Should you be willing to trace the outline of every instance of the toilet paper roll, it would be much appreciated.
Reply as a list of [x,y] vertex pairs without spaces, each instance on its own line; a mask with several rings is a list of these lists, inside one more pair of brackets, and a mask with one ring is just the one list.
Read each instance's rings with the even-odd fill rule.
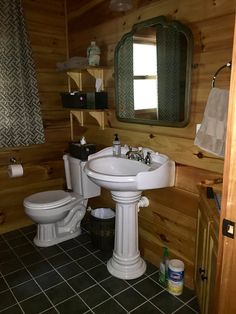
[[8,174],[10,178],[20,177],[23,176],[23,168],[21,164],[12,164],[14,165],[9,165],[8,168]]

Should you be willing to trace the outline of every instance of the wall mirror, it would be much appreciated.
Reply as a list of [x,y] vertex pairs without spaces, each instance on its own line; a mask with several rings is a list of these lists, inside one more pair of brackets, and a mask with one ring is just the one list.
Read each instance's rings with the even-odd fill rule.
[[191,31],[184,25],[177,21],[168,21],[165,17],[161,16],[134,25],[131,31],[123,36],[116,47],[114,64],[115,68],[115,84],[116,114],[119,121],[166,126],[179,127],[185,127],[189,120],[190,106],[191,67],[192,61],[193,40]]

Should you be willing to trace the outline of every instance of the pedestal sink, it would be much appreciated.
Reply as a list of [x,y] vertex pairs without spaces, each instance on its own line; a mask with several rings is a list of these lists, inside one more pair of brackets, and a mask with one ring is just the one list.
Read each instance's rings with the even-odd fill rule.
[[108,147],[90,156],[88,161],[85,166],[85,171],[92,181],[98,185],[111,191],[112,197],[116,204],[115,241],[113,255],[107,264],[108,271],[115,277],[123,279],[132,279],[140,277],[146,270],[146,262],[141,258],[138,245],[138,213],[139,207],[146,207],[149,203],[147,198],[141,196],[143,190],[162,188],[174,185],[175,173],[175,163],[165,155],[153,152],[151,149],[143,148],[144,157],[149,151],[151,154],[151,163],[148,165],[142,162],[135,160],[130,160],[125,156],[128,151],[127,147],[121,147],[121,157],[116,157],[112,155],[112,147]]

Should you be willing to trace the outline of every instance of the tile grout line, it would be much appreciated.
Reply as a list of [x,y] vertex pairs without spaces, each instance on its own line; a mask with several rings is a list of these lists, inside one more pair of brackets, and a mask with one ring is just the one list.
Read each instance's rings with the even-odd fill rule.
[[[111,294],[105,289],[104,289],[102,285],[100,285],[100,282],[103,282],[101,281],[99,282],[89,274],[88,271],[89,270],[93,269],[99,266],[100,265],[106,265],[105,262],[100,259],[92,252],[91,251],[91,255],[95,257],[96,258],[101,261],[101,264],[99,264],[86,270],[83,266],[79,265],[83,270],[84,268],[84,273],[86,273],[89,277],[95,281],[95,284],[87,288],[79,293],[79,294],[87,290],[88,290],[96,285],[97,285],[105,292],[111,297],[101,302],[92,308],[90,309],[93,311],[92,309],[94,309],[104,303],[110,299],[112,299],[127,312],[127,311]],[[111,277],[109,277],[107,278],[106,277],[103,281],[107,279]],[[64,250],[65,254],[67,254],[66,250],[65,252]],[[129,288],[128,286],[127,289]],[[88,306],[86,303],[85,304]]]
[[[56,306],[61,303],[65,302],[75,295],[79,297],[79,299],[90,309],[88,310],[92,310],[88,305],[79,295],[74,289],[68,282],[68,281],[64,279],[64,278],[57,270],[51,262],[46,258],[47,262],[52,266],[54,271],[63,279],[63,282],[67,284],[72,290],[72,291],[76,294],[62,301],[57,303]],[[62,247],[60,247],[64,253],[72,259],[68,264],[70,264],[72,262],[76,262],[76,260],[75,260],[68,254],[66,252]],[[45,290],[46,291],[62,283],[58,283],[58,284]],[[40,250],[36,247],[36,252],[37,250],[40,254]],[[60,266],[65,266],[65,264],[64,264]],[[87,256],[90,254],[86,255]],[[80,264],[79,266],[81,267]]]
[[[87,256],[92,255],[101,261],[101,264],[97,265],[86,270],[83,266],[79,265],[89,277],[93,279],[93,280],[97,283],[79,292],[79,294],[95,286],[96,284],[100,286],[105,292],[109,294],[111,298],[121,306],[126,311],[127,311],[114,297],[118,295],[131,287],[140,295],[146,299],[143,303],[136,308],[135,309],[139,307],[143,304],[149,301],[156,308],[160,311],[165,314],[161,309],[151,302],[151,300],[162,292],[166,290],[165,288],[158,284],[155,280],[150,277],[154,275],[154,274],[158,272],[158,270],[148,275],[144,274],[146,278],[141,279],[134,284],[136,284],[146,279],[147,278],[149,278],[154,282],[159,285],[161,289],[163,289],[164,290],[160,292],[148,299],[137,290],[135,288],[129,281],[125,280],[128,284],[129,286],[121,292],[116,293],[118,294],[112,295],[101,286],[100,283],[102,281],[98,282],[87,272],[92,269],[93,269],[102,264],[106,265],[107,264],[93,253],[94,252],[88,251],[91,253],[87,255],[82,257],[81,258],[76,260],[71,257],[63,247],[60,247],[65,254],[72,258],[74,262],[78,262],[77,261],[87,257]],[[84,243],[79,242],[76,238],[74,240],[79,244],[77,247],[81,246],[87,250],[89,250],[83,245],[88,243],[92,241],[88,241]],[[93,307],[95,308],[106,302],[108,299]],[[182,300],[179,299],[181,302],[185,304]],[[105,278],[104,280],[108,279],[109,278]],[[77,276],[76,274],[74,277]],[[132,311],[134,310],[133,308]]]
[[[64,283],[66,279],[59,273],[57,271],[53,264],[50,263],[49,259],[62,253],[63,252],[64,253],[72,259],[71,261],[58,267],[59,268],[60,268],[69,264],[73,262],[77,262],[78,258],[77,260],[73,259],[61,246],[62,252],[52,256],[48,257],[43,256],[46,261],[51,265],[53,269],[49,271],[38,276],[33,276],[31,273],[31,279],[28,280],[23,282],[18,285],[14,286],[14,288],[32,280],[32,277],[37,278],[51,272],[56,271],[58,274],[63,280]],[[83,292],[94,286],[99,283],[92,277],[91,277],[83,267],[79,265],[82,269],[84,273],[85,271],[95,282],[95,284],[83,290],[78,293],[73,289],[67,281],[66,282],[74,292],[78,295]],[[21,268],[17,270],[7,274],[8,275],[18,271],[22,269],[26,269],[27,267],[27,266],[31,266],[38,263],[39,262],[36,262],[29,265],[25,266],[25,265]],[[87,256],[92,255],[94,255],[90,253],[89,252],[87,248],[86,249],[88,253],[87,255],[83,256],[78,260],[80,260],[87,257]],[[95,266],[88,269],[89,270],[96,268],[98,266],[103,264],[103,261],[99,259],[101,263]],[[44,290],[45,291],[49,290],[52,288],[56,287],[56,286],[61,284],[62,282],[59,283],[50,287]],[[82,246],[80,242],[79,244],[78,241],[76,241],[79,245],[71,249],[73,249]],[[37,252],[39,252],[42,256],[41,250],[36,247],[35,248]],[[29,299],[34,296],[29,297],[25,299],[21,301],[21,302]],[[57,303],[59,304],[65,302],[67,299]],[[69,278],[70,280],[78,275],[75,275]],[[22,256],[24,256],[32,253],[29,252]],[[9,242],[8,245],[9,247],[14,250],[14,248],[10,247],[10,246]],[[102,280],[103,281],[109,278],[109,277]],[[36,294],[33,296],[40,294],[40,292]],[[26,241],[29,241],[28,237]],[[88,306],[83,300],[82,301]],[[37,285],[39,284],[36,281]],[[43,289],[40,286],[41,290]],[[28,268],[27,270],[29,273]],[[87,243],[90,241],[86,242]],[[94,256],[97,258],[95,255]],[[72,297],[68,298],[69,299]]]
[[[132,285],[128,282],[135,291],[139,293],[142,297],[146,298],[146,301],[132,310],[131,312],[140,307],[145,303],[148,302],[150,302],[153,306],[164,314],[166,314],[163,311],[154,304],[151,302],[151,298],[152,299],[160,294],[164,291],[164,288],[157,282],[150,277],[154,275],[154,274],[158,272],[158,270],[148,275],[146,275],[146,278],[144,278],[139,281],[135,282],[136,283]],[[140,293],[134,286],[144,280],[146,279],[148,278],[154,282],[156,284],[163,290],[159,292],[152,296],[153,297],[148,298]]]
[[[89,308],[94,313],[92,309],[97,307],[109,300],[111,298],[113,298],[113,296],[100,285],[98,281],[89,274],[88,271],[89,270],[93,269],[101,265],[106,264],[95,255],[91,252],[90,256],[91,255],[92,255],[96,258],[100,260],[101,264],[99,264],[86,270],[83,266],[79,265],[90,278],[95,281],[95,284],[83,290],[76,294],[80,294],[84,292],[97,285],[110,296],[111,297],[107,299],[102,302],[101,302],[92,308],[83,300],[85,303]],[[118,303],[123,308],[126,312],[126,310],[122,305]],[[68,254],[66,253],[68,252],[64,251],[65,254]],[[105,278],[104,280],[108,279],[109,278]],[[75,261],[76,263],[76,260]]]
[[175,310],[170,313],[173,314],[175,313],[181,309],[186,305],[184,304],[182,305],[178,308]]
[[[38,287],[40,289],[41,293],[45,294],[44,295],[50,303],[52,306],[49,308],[53,307],[56,311],[58,313],[59,313],[55,307],[54,306],[54,305],[45,293],[43,289],[40,286],[32,275],[29,271],[27,267],[28,265],[26,266],[24,263],[24,267],[27,272],[31,277],[34,282]],[[24,236],[27,240],[27,241],[31,243],[29,239],[24,234],[21,230],[20,228],[20,233],[24,235]],[[36,294],[24,300],[23,300],[19,302],[24,302],[24,301],[34,297],[36,295],[41,294],[39,293],[37,294]]]
[[[149,300],[145,300],[145,302],[143,302],[143,303],[139,305],[135,308],[130,311],[130,313],[134,312],[136,310],[146,303],[150,302],[154,307],[162,313],[165,314],[165,312],[164,312]],[[155,297],[161,293],[160,291],[159,293],[158,293],[152,297]]]
[[[44,256],[40,249],[37,248],[39,247],[34,247],[37,252],[41,255],[43,259],[42,261],[47,261],[51,258],[53,258],[63,253],[65,253],[64,249],[60,247],[62,250],[62,251],[54,255],[48,256]],[[13,273],[25,268],[25,267],[32,266],[39,263],[39,261],[34,262],[28,265],[25,265],[24,262],[20,261],[22,265],[22,268],[20,268],[11,272],[10,272],[5,275],[13,274]],[[16,255],[18,254],[14,252],[15,247],[11,247],[9,243],[8,245],[13,252],[15,256],[18,260],[25,256],[32,254],[32,252],[28,252],[22,255]],[[78,259],[76,260],[68,254],[71,259],[69,262],[62,265],[59,267],[65,266],[70,263],[73,262],[77,261]],[[86,247],[85,247],[88,252],[86,255],[79,258],[80,259],[86,258],[87,256],[91,255],[91,254]],[[83,245],[79,244],[75,247],[70,249],[69,251],[73,249],[78,248]],[[31,243],[29,239],[26,238],[29,243]],[[23,244],[18,246],[16,247],[19,247],[21,246],[25,244]],[[101,259],[100,261],[102,262]],[[6,262],[1,262],[4,263]],[[35,277],[37,277],[36,275]]]
[[[144,296],[137,290],[135,289],[131,283],[127,280],[124,281],[128,284],[128,287],[117,293],[113,295],[112,295],[100,285],[100,283],[112,277],[112,276],[109,277],[104,279],[99,282],[97,282],[85,269],[85,271],[92,279],[96,281],[96,282],[104,291],[110,295],[113,300],[117,303],[126,311],[127,311],[119,301],[115,299],[115,295],[116,296],[129,289],[129,288],[133,288],[137,293],[146,299],[142,304],[137,307],[137,308],[139,307],[143,304],[149,301],[149,299],[148,299]],[[144,275],[147,277],[142,279],[134,283],[136,284],[144,280],[150,276]],[[96,308],[107,301],[107,300],[104,301],[94,307],[94,309]],[[97,267],[97,266],[92,267],[94,268],[88,269],[89,270],[90,270]],[[153,304],[155,308],[160,309]],[[104,265],[105,264],[106,265],[107,264],[102,261]],[[87,290],[92,287],[90,287],[85,290]],[[155,295],[155,296],[159,294],[160,292]],[[97,258],[96,254],[95,257]],[[150,274],[153,275],[153,274],[154,273]],[[161,288],[163,289],[162,286]],[[133,308],[132,311],[134,310]],[[162,310],[161,312],[163,313]]]
[[[148,298],[140,293],[134,286],[132,288],[142,296],[147,300],[143,303],[143,304],[147,302],[149,302],[156,308],[164,314],[165,314],[163,311],[154,304],[151,302],[151,300],[163,292],[164,291],[161,291],[152,296],[153,297]],[[141,306],[141,305],[135,308],[136,309]],[[132,312],[134,310],[133,308]]]
[[[18,305],[22,312],[23,313],[25,313],[23,309],[17,299],[11,288],[5,278],[3,274],[2,273],[1,271],[2,277],[4,281],[8,287],[8,288],[15,300],[17,305]],[[15,306],[15,304],[11,306],[3,309],[3,310],[0,311],[1,312],[5,310],[14,306]],[[3,236],[3,241],[6,242],[8,244],[7,241],[5,241],[5,239]],[[11,247],[10,248],[12,251]],[[14,251],[13,253],[15,254]]]
[[[197,297],[195,296],[191,297],[188,301],[184,301],[180,298],[178,297],[180,296],[173,296],[177,299],[183,303],[184,303],[182,307],[182,304],[181,307],[179,309],[181,308],[186,305],[197,314],[199,314],[198,312],[189,305],[187,304],[190,302],[195,298]],[[168,291],[168,289],[163,287],[158,283],[159,286],[162,287],[163,291],[169,292]],[[150,274],[149,276],[151,280],[157,283],[153,278],[150,277],[154,274]],[[178,309],[177,309],[172,313],[175,313]]]
[[190,309],[195,313],[198,314],[198,312],[190,306],[188,304],[189,302],[195,298],[196,297],[192,297],[189,301],[185,303],[180,307],[172,312],[171,314],[177,313],[176,312],[180,309],[181,309],[185,306],[186,306]]
[[[60,243],[57,244],[61,252],[55,254],[50,256],[45,256],[38,247],[33,245],[35,251],[39,253],[43,258],[42,262],[46,261],[52,268],[52,269],[44,273],[35,276],[31,274],[27,268],[40,262],[37,262],[27,265],[21,260],[22,257],[32,253],[30,251],[20,256],[15,251],[15,249],[28,244],[32,245],[32,235],[36,231],[23,232],[23,230],[19,229],[19,234],[12,238],[11,241],[18,236],[23,236],[27,241],[16,246],[12,247],[12,244],[8,242],[5,237],[1,237],[2,241],[7,244],[11,251],[23,266],[23,267],[7,274],[8,275],[23,269],[25,269],[32,279],[24,281],[24,283],[28,282],[33,279],[41,291],[33,296],[36,296],[42,292],[53,306],[40,312],[43,313],[52,308],[54,308],[58,314],[57,306],[76,296],[89,308],[85,313],[91,311],[94,313],[93,309],[95,309],[109,300],[113,300],[127,312],[125,313],[132,313],[146,303],[149,302],[162,313],[165,314],[162,310],[152,303],[152,299],[154,298],[167,289],[163,288],[152,276],[159,271],[157,270],[147,274],[145,272],[145,277],[132,284],[128,280],[124,280],[128,286],[123,290],[113,295],[112,295],[100,284],[113,276],[111,275],[103,279],[98,282],[95,278],[90,275],[89,271],[102,265],[106,265],[107,262],[96,255],[100,250],[91,251],[86,245],[92,242],[90,240],[81,242],[77,237],[72,239],[79,245],[67,248],[59,245]],[[128,312],[120,302],[114,298],[128,289],[131,288],[137,293],[144,298],[144,302],[139,305]],[[76,294],[66,299],[61,301],[54,305],[53,303],[44,291],[50,290],[51,289],[65,282],[72,290]],[[93,307],[89,306],[80,296],[81,293],[88,290],[96,285],[100,287],[109,297]],[[160,287],[162,290],[149,298],[145,296],[133,286],[148,278]],[[94,284],[87,288],[79,292],[78,292],[69,284],[68,280],[72,279],[77,276],[84,273],[89,276],[94,282]],[[38,278],[54,271],[59,275],[62,280],[62,282],[43,290],[36,280]],[[60,274],[59,269],[72,263],[76,263],[81,268],[81,272],[68,278],[65,278]],[[50,261],[50,259],[63,253],[71,259],[68,263],[63,264],[58,267],[54,266]],[[86,269],[78,262],[89,256],[94,256],[100,263],[90,268]],[[76,259],[69,254],[70,250],[79,249],[80,246],[89,253]],[[185,302],[179,298],[176,298],[183,303],[180,307],[171,313],[174,313],[186,305],[189,308],[195,312],[193,313],[199,314],[188,304],[196,297],[194,296],[186,302]],[[18,301],[7,282],[6,283],[20,308],[24,312],[19,303],[34,297],[32,296],[19,302]],[[84,234],[89,236],[89,233],[81,227],[84,232],[79,235],[80,236]],[[22,283],[12,287],[13,288],[21,285]],[[1,293],[6,291],[8,289],[1,291]],[[6,280],[3,274],[4,282]]]
[[193,296],[187,303],[186,301],[186,306],[187,306],[193,310],[196,314],[199,314],[198,311],[197,311],[191,306],[187,304],[189,303],[197,297],[195,296]]

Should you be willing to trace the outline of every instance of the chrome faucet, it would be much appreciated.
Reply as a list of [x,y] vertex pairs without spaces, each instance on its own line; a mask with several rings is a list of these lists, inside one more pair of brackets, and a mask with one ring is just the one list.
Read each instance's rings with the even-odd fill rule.
[[152,160],[151,156],[151,152],[147,152],[145,158],[144,157],[144,153],[142,147],[137,148],[139,149],[134,149],[130,146],[129,145],[129,149],[127,153],[126,154],[127,158],[130,159],[140,161],[148,165],[150,165]]
[[130,159],[140,161],[144,161],[144,154],[142,149],[140,146],[138,149],[134,150],[133,149],[132,147],[129,147],[129,151],[126,154],[127,158]]

